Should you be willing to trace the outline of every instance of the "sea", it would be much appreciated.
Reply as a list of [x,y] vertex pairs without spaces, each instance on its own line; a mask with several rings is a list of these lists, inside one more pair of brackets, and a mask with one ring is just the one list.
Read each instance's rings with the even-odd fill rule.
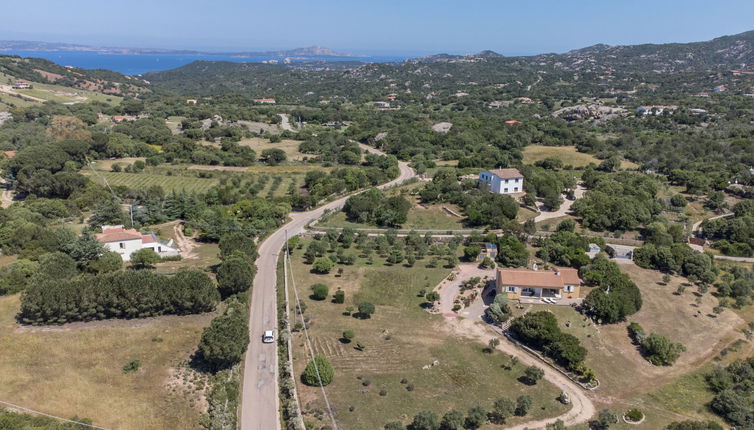
[[[0,50],[0,55],[15,55],[23,57],[30,57],[43,58],[64,66],[70,66],[87,69],[106,69],[128,75],[139,75],[144,73],[174,69],[198,60],[260,63],[264,61],[275,60],[282,63],[285,57],[216,55],[208,54],[116,54],[87,51],[43,51],[21,50]],[[409,57],[393,56],[376,56],[370,57],[352,56],[350,57],[316,57],[296,58],[290,57],[292,62],[311,61],[323,61],[330,62],[355,61],[379,63],[399,62]]]

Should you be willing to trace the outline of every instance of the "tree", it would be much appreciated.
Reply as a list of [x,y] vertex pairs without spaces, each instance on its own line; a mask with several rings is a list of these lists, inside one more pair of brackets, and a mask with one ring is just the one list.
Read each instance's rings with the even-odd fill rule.
[[515,412],[517,416],[526,416],[531,409],[533,405],[533,400],[531,396],[526,395],[522,395],[517,398],[516,403],[516,408]]
[[438,417],[434,412],[428,411],[422,411],[415,415],[410,427],[413,430],[439,430],[440,426],[440,421]]
[[541,379],[542,379],[544,375],[544,371],[540,368],[536,366],[532,365],[533,366],[528,366],[525,370],[525,378],[533,385],[537,383]]
[[217,275],[218,287],[222,296],[225,297],[248,290],[252,283],[257,269],[250,263],[246,254],[236,250],[231,256],[223,260],[217,271]]
[[367,302],[362,302],[357,305],[359,306],[358,307],[359,317],[363,319],[367,319],[371,318],[371,315],[373,315],[375,311],[375,305],[371,303]]
[[404,425],[400,422],[398,421],[393,421],[395,422],[390,422],[385,424],[384,426],[384,430],[404,430],[406,429]]
[[324,300],[328,297],[329,293],[329,288],[326,284],[318,283],[313,285],[312,286],[313,296],[315,300]]
[[440,430],[462,430],[464,425],[464,417],[462,413],[456,410],[452,409],[444,414],[441,421],[440,426]]
[[498,243],[498,253],[497,258],[501,265],[508,267],[524,267],[528,265],[529,256],[529,252],[526,248],[526,246],[513,235],[506,235],[501,238]]
[[239,231],[227,233],[222,235],[219,240],[220,258],[226,258],[236,251],[241,251],[250,259],[257,259],[257,254],[256,245],[253,240],[245,234]]
[[326,257],[320,257],[315,260],[313,264],[312,269],[315,273],[326,274],[330,272],[334,268],[334,264],[330,258]]
[[103,253],[99,258],[89,263],[88,268],[89,271],[97,274],[117,271],[122,268],[123,262],[121,255],[115,252],[108,251]]
[[287,159],[287,155],[283,150],[276,148],[272,148],[263,150],[261,154],[260,160],[271,166],[275,166],[279,164]]
[[613,412],[608,409],[604,409],[599,412],[597,419],[590,421],[589,424],[590,429],[595,430],[607,430],[611,424],[615,424],[618,423],[618,417]]
[[249,342],[248,319],[245,305],[241,302],[233,301],[224,314],[212,320],[210,326],[204,329],[198,348],[204,360],[215,369],[221,369],[228,368],[241,361]]
[[479,428],[487,422],[487,413],[481,406],[475,406],[468,410],[465,422],[465,429],[475,430]]
[[507,302],[506,294],[504,292],[495,296],[493,303],[485,310],[485,316],[496,324],[501,324],[510,319],[512,312]]
[[673,364],[677,359],[681,353],[687,349],[682,344],[672,342],[664,336],[656,333],[652,333],[641,341],[642,351],[646,359],[654,365],[661,365],[668,366]]
[[70,255],[76,261],[79,268],[84,269],[88,267],[90,263],[96,260],[105,253],[105,248],[103,243],[97,240],[95,236],[89,233],[90,234],[84,234],[71,243],[64,244],[64,251]]
[[313,386],[319,386],[321,381],[322,386],[330,385],[334,377],[334,370],[329,360],[324,355],[315,355],[314,359],[308,363],[302,375],[302,380],[306,385]]
[[546,425],[546,430],[566,430],[565,423],[561,420],[559,418],[556,422],[549,424]]
[[425,299],[429,302],[432,303],[440,300],[440,295],[438,292],[432,291],[430,292],[429,292],[425,295]]
[[492,416],[495,423],[500,424],[504,424],[508,418],[514,414],[516,408],[515,404],[512,400],[505,397],[501,397],[494,402],[493,407],[493,411]]
[[104,225],[126,225],[128,219],[119,202],[118,202],[113,198],[108,198],[101,201],[96,205],[88,224],[93,228],[99,228]]
[[471,262],[476,261],[476,260],[481,252],[481,248],[480,247],[475,245],[470,245],[472,246],[466,246],[463,251],[465,260]]
[[42,280],[63,280],[72,278],[78,274],[75,261],[69,255],[58,252],[43,254],[39,261],[39,268],[36,274],[33,278],[31,282],[38,282]]
[[153,250],[149,248],[144,248],[133,252],[130,257],[131,264],[136,268],[142,269],[144,268],[151,267],[155,264],[160,261],[160,256]]
[[724,430],[724,428],[719,424],[713,421],[702,422],[696,421],[684,421],[680,422],[674,422],[665,427],[665,430]]

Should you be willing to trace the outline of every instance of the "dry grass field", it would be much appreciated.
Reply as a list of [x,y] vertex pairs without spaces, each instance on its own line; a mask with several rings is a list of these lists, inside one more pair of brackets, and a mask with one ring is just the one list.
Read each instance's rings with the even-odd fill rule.
[[[92,419],[94,423],[108,428],[128,430],[197,429],[203,403],[203,393],[177,375],[183,373],[183,365],[194,351],[202,330],[212,318],[210,314],[180,317],[174,316],[134,320],[118,320],[40,327],[19,326],[14,319],[19,307],[19,295],[0,297],[0,373],[3,377],[0,387],[0,399],[34,409],[64,417],[80,416]],[[142,363],[138,372],[124,373],[122,367],[131,360],[138,360]]]
[[[600,388],[593,392],[593,398],[599,406],[622,412],[633,407],[641,409],[647,415],[646,428],[658,429],[670,422],[685,417],[708,419],[714,417],[703,406],[711,397],[705,386],[702,375],[712,367],[712,362],[722,349],[743,336],[737,329],[745,324],[744,320],[730,309],[715,317],[712,310],[718,300],[709,293],[702,295],[701,304],[697,306],[695,289],[689,287],[681,297],[672,293],[685,278],[673,277],[669,285],[661,285],[662,273],[630,265],[620,265],[621,269],[633,279],[642,291],[643,303],[642,310],[628,318],[642,325],[647,332],[656,332],[684,345],[687,349],[672,367],[653,366],[641,356],[637,347],[631,343],[627,330],[628,322],[610,325],[594,326],[572,308],[561,306],[536,306],[552,311],[557,317],[563,331],[577,336],[588,350],[587,365],[594,369],[601,383]],[[749,355],[753,347],[746,343]],[[634,428],[627,425],[618,428]],[[564,325],[570,321],[571,327]],[[743,356],[748,352],[741,350]]]
[[[590,154],[580,152],[573,146],[554,146],[530,145],[523,148],[524,164],[532,164],[550,157],[556,157],[563,161],[563,165],[570,165],[576,168],[584,167],[592,163],[598,166],[601,161]],[[621,168],[626,169],[635,169],[640,166],[624,159],[621,164]]]
[[[412,268],[384,265],[382,258],[376,258],[373,266],[367,265],[360,257],[354,266],[345,266],[343,276],[313,274],[301,258],[303,251],[295,250],[293,257],[293,270],[299,295],[306,306],[315,350],[331,359],[336,372],[334,382],[325,388],[335,411],[339,427],[345,430],[362,430],[381,429],[386,422],[397,420],[407,422],[420,410],[431,410],[441,415],[452,407],[465,413],[469,407],[479,405],[489,410],[496,399],[505,396],[513,399],[522,394],[533,396],[535,405],[528,417],[511,419],[508,423],[518,423],[531,419],[559,415],[567,408],[555,400],[559,392],[545,381],[531,387],[518,381],[524,372],[520,363],[507,370],[511,359],[500,353],[486,354],[483,345],[448,335],[442,317],[429,314],[421,308],[422,299],[416,295],[421,288],[430,289],[449,273],[449,269],[424,267],[427,261],[420,261]],[[324,407],[319,389],[299,384],[299,395],[308,420],[315,421],[314,413]],[[317,301],[310,298],[310,286],[315,283],[329,284],[331,294],[341,287],[346,293],[346,304],[334,304],[331,300]],[[308,360],[302,333],[293,333],[294,370],[299,376]],[[355,306],[364,300],[376,304],[376,313],[369,319],[360,319],[343,314],[347,306]],[[346,329],[355,331],[355,339],[349,344],[339,340]],[[356,342],[365,345],[363,352],[355,348]],[[484,428],[501,428],[491,424]],[[431,366],[436,359],[439,365]]]

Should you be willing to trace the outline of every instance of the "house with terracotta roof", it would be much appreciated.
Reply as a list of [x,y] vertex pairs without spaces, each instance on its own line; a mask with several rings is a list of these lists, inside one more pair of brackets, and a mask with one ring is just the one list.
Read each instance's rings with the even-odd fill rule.
[[495,169],[484,171],[479,174],[479,180],[480,182],[489,184],[489,191],[494,193],[503,194],[514,194],[524,192],[523,181],[524,183],[524,177],[516,168],[507,168],[505,169]]
[[255,103],[264,104],[276,104],[276,99],[272,98],[259,98],[251,100]]
[[11,159],[15,157],[17,153],[17,151],[13,150],[6,150],[8,151],[3,151],[3,153],[7,158]]
[[12,89],[32,89],[33,85],[29,82],[22,80],[16,80],[12,86]]
[[581,280],[576,269],[570,268],[555,267],[550,270],[533,270],[522,268],[497,268],[496,273],[496,280],[495,287],[498,294],[506,293],[509,299],[516,299],[522,297],[565,298],[578,298],[580,293]]
[[120,254],[123,261],[129,261],[132,253],[139,250],[147,248],[152,249],[162,258],[181,255],[179,249],[174,245],[172,240],[165,242],[161,240],[153,233],[141,233],[134,229],[127,229],[122,225],[104,225],[102,228],[102,233],[96,234],[96,238],[106,246],[107,250]]
[[111,117],[111,121],[115,123],[120,123],[126,121],[135,121],[137,118],[135,116],[127,115],[115,115]]

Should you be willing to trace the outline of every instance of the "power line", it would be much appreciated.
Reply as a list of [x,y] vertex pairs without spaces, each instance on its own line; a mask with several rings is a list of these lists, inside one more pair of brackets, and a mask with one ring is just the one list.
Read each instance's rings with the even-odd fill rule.
[[35,414],[47,417],[66,422],[95,429],[102,430],[109,430],[109,429],[102,427],[85,423],[64,418],[45,413],[11,403],[2,401],[0,401],[0,405],[1,404],[11,407],[11,408],[18,409]]
[[285,232],[286,245],[285,250],[285,260],[290,268],[290,277],[296,301],[296,305],[295,307],[298,311],[302,324],[310,356],[312,360],[319,385],[321,389],[326,406],[334,429],[339,430],[335,419],[335,415],[333,411],[324,387],[315,357],[313,347],[308,332],[307,326],[301,310],[300,303],[295,283],[288,247],[288,242],[287,229]]

